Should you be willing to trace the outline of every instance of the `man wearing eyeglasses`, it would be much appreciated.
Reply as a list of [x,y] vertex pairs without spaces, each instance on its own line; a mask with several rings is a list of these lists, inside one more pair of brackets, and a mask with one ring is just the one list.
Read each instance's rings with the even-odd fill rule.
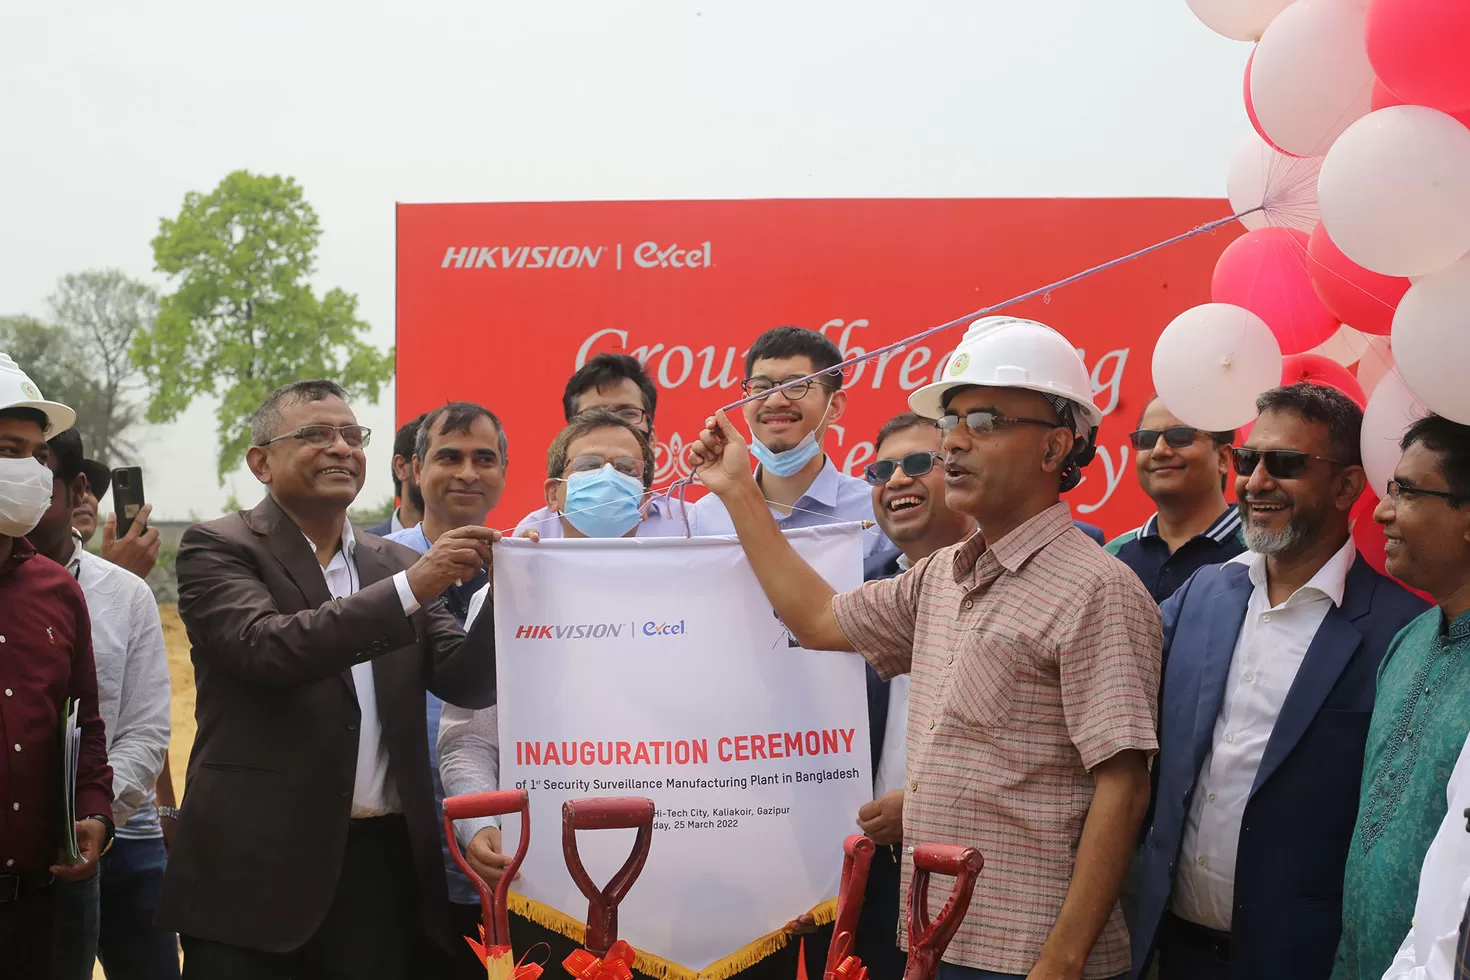
[[[766,395],[742,406],[752,437],[750,452],[757,464],[755,480],[779,529],[788,530],[826,524],[875,520],[869,486],[860,478],[841,473],[822,450],[829,427],[843,416],[848,396],[839,371],[828,371],[843,361],[838,347],[819,332],[785,325],[765,332],[752,344],[746,356],[743,389],[748,395]],[[710,493],[691,507],[695,535],[735,534],[736,527],[719,495]],[[891,549],[892,545],[874,528],[863,538],[867,558]],[[820,373],[821,377],[776,392],[780,385]]]
[[1373,517],[1385,527],[1387,571],[1430,595],[1437,603],[1395,637],[1380,671],[1367,746],[1358,816],[1347,864],[1342,937],[1333,974],[1334,980],[1376,980],[1385,974],[1412,923],[1426,963],[1446,931],[1457,933],[1466,900],[1459,893],[1465,879],[1444,873],[1440,879],[1446,905],[1416,920],[1415,907],[1421,865],[1429,872],[1425,856],[1445,817],[1458,826],[1451,836],[1465,837],[1465,813],[1445,811],[1447,785],[1470,730],[1470,427],[1433,414],[1414,423],[1402,439],[1403,454]]
[[157,922],[182,937],[185,977],[195,980],[331,975],[399,980],[415,975],[414,950],[425,929],[445,946],[462,941],[450,935],[424,718],[425,688],[448,702],[483,708],[495,700],[493,617],[486,615],[466,635],[437,597],[488,566],[497,532],[476,525],[446,530],[422,557],[399,544],[354,532],[345,515],[363,486],[369,430],[358,424],[341,387],[328,380],[286,384],[269,395],[254,415],[247,464],[269,493],[256,508],[192,527],[183,535],[177,561],[180,614],[189,635],[195,672],[197,733],[189,762],[187,790],[158,908]]
[[[637,359],[625,354],[604,353],[595,356],[574,373],[566,384],[562,401],[564,417],[569,424],[578,415],[592,409],[604,409],[643,434],[651,446],[656,445],[654,418],[657,402],[657,389]],[[642,537],[681,536],[686,533],[683,503],[665,494],[646,494],[641,503],[641,518],[634,536]],[[515,528],[515,536],[522,536],[534,529],[542,539],[562,538],[564,525],[558,513],[549,504],[525,516]],[[651,467],[648,474],[650,487],[654,475]]]
[[1226,503],[1224,489],[1230,465],[1230,450],[1235,438],[1234,431],[1211,432],[1183,425],[1156,396],[1148,403],[1130,440],[1135,456],[1137,477],[1142,489],[1159,508],[1143,525],[1110,541],[1105,548],[1135,571],[1158,603],[1162,603],[1198,568],[1227,561],[1246,550],[1237,507]]
[[[976,846],[987,861],[966,916],[939,967],[939,980],[1116,977],[1129,968],[1127,933],[1116,899],[1149,798],[1148,757],[1156,750],[1160,612],[1138,579],[1075,527],[1060,495],[1076,486],[1092,458],[1100,416],[1085,367],[1069,340],[1042,324],[996,316],[973,322],[938,381],[911,394],[909,407],[941,428],[945,504],[976,521],[982,531],[917,561],[905,573],[837,595],[783,538],[750,468],[747,444],[722,412],[710,420],[689,454],[701,480],[722,498],[761,586],[783,620],[807,649],[857,651],[884,677],[913,675],[907,729],[904,845],[928,841]],[[905,887],[913,870],[904,860]]]
[[1244,446],[1232,451],[1247,551],[1227,563],[1202,567],[1163,604],[1165,657],[1155,809],[1144,841],[1133,940],[1133,976],[1142,977],[1157,956],[1160,980],[1326,980],[1342,927],[1342,881],[1355,816],[1376,673],[1395,633],[1423,611],[1423,603],[1358,557],[1349,533],[1349,515],[1367,480],[1360,462],[1361,409],[1337,389],[1302,383],[1270,390],[1257,399],[1258,417]]

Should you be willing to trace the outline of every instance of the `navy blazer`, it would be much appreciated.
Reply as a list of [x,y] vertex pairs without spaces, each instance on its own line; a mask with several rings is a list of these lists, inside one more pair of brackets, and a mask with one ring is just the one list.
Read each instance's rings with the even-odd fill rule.
[[[1374,701],[1377,670],[1395,633],[1425,610],[1427,604],[1373,569],[1359,555],[1348,574],[1341,606],[1330,609],[1310,644],[1272,732],[1243,815],[1238,845],[1231,933],[1231,976],[1240,980],[1327,980],[1340,935],[1344,867],[1358,811],[1364,750]],[[1166,664],[1160,706],[1160,752],[1156,760],[1157,796],[1144,843],[1132,951],[1134,980],[1145,973],[1163,915],[1168,912],[1183,833],[1197,779],[1210,749],[1234,651],[1253,587],[1245,564],[1228,564],[1201,567],[1162,607]]]
[[[889,683],[881,679],[873,667],[865,662],[868,709],[870,729],[870,740],[872,775],[876,778],[885,733],[889,704]],[[873,555],[864,560],[864,582],[894,577],[901,573],[898,563],[901,552],[896,548]]]

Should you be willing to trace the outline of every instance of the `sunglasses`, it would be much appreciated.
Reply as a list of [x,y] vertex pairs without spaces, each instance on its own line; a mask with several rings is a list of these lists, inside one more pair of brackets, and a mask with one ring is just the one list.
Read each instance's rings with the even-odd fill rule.
[[1181,426],[1174,426],[1162,430],[1142,429],[1129,433],[1129,438],[1134,450],[1140,452],[1153,450],[1161,436],[1168,447],[1175,449],[1182,449],[1191,445],[1201,430],[1193,427]]
[[909,453],[898,459],[882,459],[869,464],[863,471],[867,483],[874,486],[880,486],[887,483],[900,468],[908,477],[917,478],[930,473],[936,461],[942,458],[942,454],[932,451],[920,451]]
[[1339,466],[1350,465],[1337,460],[1297,451],[1283,450],[1255,450],[1237,447],[1232,452],[1234,470],[1240,477],[1250,477],[1260,464],[1264,464],[1268,475],[1274,479],[1294,479],[1303,476],[1313,459]]
[[941,432],[949,432],[958,427],[962,420],[971,432],[982,433],[991,433],[1003,428],[1023,424],[1039,425],[1050,428],[1067,428],[1067,424],[1033,418],[1011,416],[988,410],[977,410],[965,414],[962,419],[957,413],[947,413],[935,422]]

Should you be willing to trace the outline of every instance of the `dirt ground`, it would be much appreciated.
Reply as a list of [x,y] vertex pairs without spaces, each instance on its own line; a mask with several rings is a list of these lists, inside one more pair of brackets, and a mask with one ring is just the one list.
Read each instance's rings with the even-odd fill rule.
[[192,664],[190,660],[188,639],[174,603],[159,606],[167,650],[172,685],[171,736],[169,757],[170,773],[175,786],[176,798],[182,799],[185,774],[195,731],[194,708],[195,699]]

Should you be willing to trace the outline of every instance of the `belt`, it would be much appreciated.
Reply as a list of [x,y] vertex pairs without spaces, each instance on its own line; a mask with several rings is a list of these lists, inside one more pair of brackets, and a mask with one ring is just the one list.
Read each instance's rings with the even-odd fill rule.
[[45,888],[52,884],[54,877],[50,871],[19,874],[0,875],[0,903],[15,901],[25,894]]
[[1181,918],[1171,913],[1166,913],[1165,924],[1172,938],[1182,943],[1209,953],[1220,962],[1228,964],[1230,960],[1231,935]]

